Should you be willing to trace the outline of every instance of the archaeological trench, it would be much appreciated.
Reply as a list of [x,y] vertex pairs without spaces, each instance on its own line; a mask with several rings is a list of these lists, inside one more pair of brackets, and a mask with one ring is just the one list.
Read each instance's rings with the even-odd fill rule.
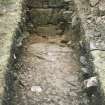
[[103,0],[0,0],[0,105],[105,105],[105,1]]

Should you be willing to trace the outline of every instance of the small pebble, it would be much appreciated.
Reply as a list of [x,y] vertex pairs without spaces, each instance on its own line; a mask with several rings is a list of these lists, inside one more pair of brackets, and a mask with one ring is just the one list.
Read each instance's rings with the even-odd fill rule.
[[16,59],[16,55],[14,53],[13,58]]
[[42,88],[39,86],[32,86],[31,89],[32,93],[33,92],[41,93],[42,92]]
[[67,45],[71,45],[72,43],[70,40],[67,44]]

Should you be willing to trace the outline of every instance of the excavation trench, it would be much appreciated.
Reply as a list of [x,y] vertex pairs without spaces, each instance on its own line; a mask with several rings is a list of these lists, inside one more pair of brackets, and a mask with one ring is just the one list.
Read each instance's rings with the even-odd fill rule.
[[[61,35],[61,30],[57,22],[58,13],[57,10],[52,11],[52,8],[47,8],[49,7],[42,8],[41,4],[40,8],[36,7],[31,7],[33,8],[27,13],[26,11],[26,22],[27,32],[29,32],[30,33],[28,37],[23,40],[23,44],[22,47],[19,52],[19,56],[17,58],[14,62],[11,73],[7,75],[9,75],[8,79],[8,83],[7,99],[8,105],[92,105],[88,103],[90,102],[86,96],[85,92],[83,92],[82,85],[80,77],[80,67],[79,58],[80,54],[79,45],[79,34],[78,29],[72,29],[70,24],[69,29],[65,30]],[[93,103],[91,104],[94,105],[100,105],[95,103]],[[29,13],[29,12],[33,15],[31,17]],[[50,15],[50,18],[48,18],[48,15]],[[13,74],[14,76],[11,75]]]

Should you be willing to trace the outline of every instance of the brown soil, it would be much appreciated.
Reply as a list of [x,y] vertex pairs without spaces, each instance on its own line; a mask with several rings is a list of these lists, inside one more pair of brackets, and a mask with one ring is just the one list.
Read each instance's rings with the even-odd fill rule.
[[18,72],[17,71],[18,78],[15,82],[14,85],[15,89],[14,87],[15,94],[11,103],[11,105],[83,105],[81,104],[86,105],[83,101],[81,86],[81,83],[80,83],[78,78],[80,69],[78,59],[78,55],[75,54],[75,50],[74,50],[70,47],[67,46],[66,43],[61,43],[61,41],[65,39],[64,38],[65,35],[61,36],[57,35],[53,36],[46,36],[48,35],[42,36],[44,35],[39,36],[35,34],[34,34],[25,40],[21,54],[16,64],[15,63],[15,67]]

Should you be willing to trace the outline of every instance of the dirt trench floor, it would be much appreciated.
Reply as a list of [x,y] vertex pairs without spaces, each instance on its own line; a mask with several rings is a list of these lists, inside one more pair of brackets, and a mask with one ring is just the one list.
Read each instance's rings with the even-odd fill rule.
[[86,105],[86,99],[84,102],[84,98],[82,93],[81,84],[79,81],[79,72],[80,68],[78,60],[78,55],[72,47],[68,47],[65,43],[61,43],[64,38],[65,35],[62,36],[58,35],[52,36],[40,35],[32,34],[31,36],[24,41],[23,47],[21,53],[15,66],[16,72],[17,70],[18,79],[15,80],[14,85],[14,89],[13,98],[11,102],[11,105]]

